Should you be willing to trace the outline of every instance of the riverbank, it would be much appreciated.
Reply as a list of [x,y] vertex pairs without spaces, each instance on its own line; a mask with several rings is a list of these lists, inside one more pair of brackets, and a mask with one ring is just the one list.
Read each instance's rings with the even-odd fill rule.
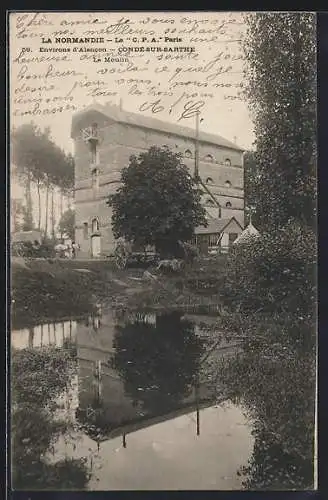
[[146,269],[130,268],[121,270],[116,268],[113,262],[107,261],[44,259],[13,259],[11,267],[11,291],[12,325],[15,329],[28,324],[34,324],[70,315],[88,314],[99,307],[113,306],[125,310],[162,310],[177,309],[192,313],[218,314],[221,307],[221,296],[218,292],[219,282],[223,280],[224,261],[219,259],[210,259],[206,261],[198,261],[179,273],[169,276],[156,273],[155,269]]
[[14,260],[11,266],[11,288],[12,326],[18,328],[22,325],[40,323],[46,320],[53,320],[66,316],[86,314],[93,311],[99,304],[105,301],[110,301],[125,288],[125,284],[119,280],[119,272],[113,273],[113,264],[82,262],[77,261],[30,259],[20,263]]
[[[263,276],[255,273],[256,267],[241,260],[236,273],[221,260],[215,258],[196,262],[179,273],[168,275],[159,274],[155,269],[116,269],[112,262],[50,260],[12,261],[12,328],[22,328],[66,317],[77,317],[106,306],[133,312],[152,311],[166,314],[164,322],[146,323],[136,331],[127,320],[124,328],[119,330],[119,342],[115,347],[117,367],[121,370],[122,379],[137,400],[152,401],[149,391],[159,386],[172,394],[191,371],[189,365],[194,367],[199,382],[209,385],[218,397],[223,396],[242,407],[254,424],[255,449],[241,473],[249,478],[242,483],[249,489],[268,489],[279,486],[289,489],[311,489],[313,485],[313,447],[315,379],[315,334],[311,312],[302,300],[302,309],[294,308],[290,297],[299,297],[301,291],[290,282],[283,302],[266,300],[269,293],[279,298],[280,288],[270,282],[258,287],[253,287]],[[180,332],[176,324],[169,324],[168,312],[179,309],[185,319],[192,319],[193,329]],[[193,338],[200,330],[207,347],[196,367]],[[100,336],[101,324],[111,326],[103,310],[97,331],[90,323],[91,346]],[[201,312],[208,313],[212,307],[212,317],[198,316]],[[265,454],[266,459],[263,469],[258,470]],[[231,295],[229,300],[229,277]]]

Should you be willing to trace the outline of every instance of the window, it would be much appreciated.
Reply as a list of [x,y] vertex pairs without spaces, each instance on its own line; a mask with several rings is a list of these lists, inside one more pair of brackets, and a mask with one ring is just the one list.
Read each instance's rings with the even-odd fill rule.
[[207,162],[213,162],[214,158],[213,157],[211,154],[207,154],[209,155],[206,155],[204,159],[206,163]]
[[92,232],[93,234],[99,232],[99,222],[98,218],[93,218],[92,221]]
[[89,223],[85,222],[83,224],[83,235],[84,239],[87,239],[88,237],[88,224]]
[[231,208],[232,206],[231,202],[228,201],[226,204],[226,208]]
[[81,130],[81,136],[83,140],[90,144],[90,141],[95,141],[97,142],[99,138],[98,130],[98,126],[97,123],[93,123],[92,125]]
[[206,180],[206,184],[211,184],[209,183],[213,184],[214,182],[212,178],[210,177],[209,176]]
[[238,235],[237,233],[229,233],[229,246],[233,244],[233,242],[237,239]]
[[231,187],[231,183],[228,179],[225,183],[225,187],[228,188],[230,188]]
[[90,162],[93,166],[94,165],[99,163],[99,153],[96,140],[91,140],[89,141],[90,155]]
[[93,319],[93,326],[94,330],[98,330],[99,329],[101,325],[100,318],[98,316],[94,316]]
[[186,158],[190,158],[192,157],[192,153],[188,148],[185,152],[185,156]]
[[92,172],[92,188],[94,192],[98,190],[99,186],[99,170],[97,169],[93,169]]
[[98,124],[94,122],[95,123],[92,123],[91,129],[92,133],[92,137],[94,137],[94,138],[98,137]]
[[216,234],[213,234],[209,235],[209,247],[213,247],[217,245],[218,239],[218,235]]
[[226,158],[224,162],[225,165],[227,166],[231,166],[231,160],[228,158]]

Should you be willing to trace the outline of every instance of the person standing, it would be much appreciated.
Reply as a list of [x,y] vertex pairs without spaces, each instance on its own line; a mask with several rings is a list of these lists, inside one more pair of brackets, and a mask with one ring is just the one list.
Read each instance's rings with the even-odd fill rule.
[[77,256],[77,253],[79,249],[79,245],[74,241],[72,241],[72,257],[74,260]]

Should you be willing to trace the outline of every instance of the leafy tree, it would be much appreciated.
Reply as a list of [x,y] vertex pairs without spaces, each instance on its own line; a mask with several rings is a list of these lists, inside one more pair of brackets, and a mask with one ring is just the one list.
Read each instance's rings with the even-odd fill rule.
[[145,153],[140,154],[139,157],[131,156],[129,166],[123,169],[121,177],[122,185],[115,194],[110,196],[108,203],[113,209],[112,222],[115,237],[123,237],[132,242],[142,245],[155,245],[156,249],[164,255],[176,255],[178,251],[178,241],[187,241],[191,239],[195,227],[201,224],[206,224],[205,211],[201,205],[199,192],[194,188],[193,181],[186,166],[182,163],[180,154],[171,152],[168,148],[161,148],[154,146]]
[[74,240],[75,238],[75,211],[71,209],[67,209],[63,214],[60,220],[59,225],[59,230],[61,234],[65,233],[70,239]]
[[294,13],[252,13],[246,15],[247,32],[244,42],[244,50],[246,62],[246,85],[245,94],[248,99],[255,127],[256,143],[255,159],[262,180],[256,188],[259,203],[258,220],[261,228],[283,225],[291,218],[301,219],[306,224],[314,225],[316,193],[316,50],[315,15],[311,13]]

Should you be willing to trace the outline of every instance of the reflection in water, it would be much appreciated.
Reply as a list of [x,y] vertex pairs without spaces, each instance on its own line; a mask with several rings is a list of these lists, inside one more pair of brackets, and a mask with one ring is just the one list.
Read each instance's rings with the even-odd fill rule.
[[254,441],[254,449],[247,466],[242,468],[240,472],[243,477],[243,486],[248,489],[313,489],[314,481],[314,407],[315,385],[315,356],[306,349],[297,348],[284,342],[284,346],[278,342],[270,340],[268,331],[267,338],[263,341],[252,340],[245,343],[243,353],[234,359],[224,362],[221,367],[221,379],[228,389],[230,397],[236,402],[242,403],[246,407],[252,422]]
[[[70,380],[76,364],[74,359],[69,352],[50,347],[45,350],[33,350],[28,347],[20,350],[12,349],[12,428],[12,482],[14,489],[78,489],[84,488],[88,481],[88,472],[81,459],[67,458],[50,463],[48,459],[49,452],[60,435],[65,435],[70,427],[64,419],[56,418],[55,413],[58,408],[57,399],[69,389]],[[34,342],[33,329],[28,337],[29,343]]]
[[[100,484],[94,482],[98,468],[103,466],[111,452],[117,454],[119,449],[128,451],[130,458],[127,463],[131,480],[137,487],[146,488],[162,484],[160,477],[164,462],[151,478],[142,478],[146,471],[138,471],[134,449],[136,445],[151,458],[155,449],[159,459],[162,452],[153,442],[148,449],[132,436],[150,436],[155,428],[158,442],[165,421],[172,422],[166,429],[174,429],[174,422],[185,422],[188,436],[185,446],[194,447],[193,437],[197,435],[204,440],[209,435],[219,438],[222,429],[214,420],[201,430],[201,422],[209,419],[202,416],[213,394],[199,382],[200,360],[206,344],[195,324],[178,314],[164,315],[135,315],[131,317],[118,317],[110,312],[76,321],[65,321],[12,332],[13,362],[13,480],[16,488],[45,489],[50,488],[73,489],[92,488],[125,488],[126,470],[121,469],[121,478],[108,477],[108,473],[99,476]],[[237,467],[245,463],[251,444],[248,427],[245,427],[244,448],[244,459],[229,466],[232,472],[234,487],[238,484]],[[210,488],[223,482],[212,470],[213,477],[207,482],[198,481],[198,487]],[[181,469],[177,487],[187,487],[190,482],[188,470]],[[193,455],[198,468],[203,469],[195,448]],[[171,459],[178,466],[173,455],[178,454],[179,441]],[[217,459],[222,460],[219,446]],[[216,410],[217,418],[221,414]],[[166,477],[166,482],[173,478]]]
[[[169,483],[173,489],[259,489],[311,487],[313,475],[311,450],[313,406],[313,369],[307,355],[286,349],[272,354],[273,344],[262,345],[250,343],[235,357],[233,347],[224,346],[219,379],[221,389],[234,403],[210,408],[214,390],[207,378],[210,363],[218,370],[216,354],[207,357],[209,344],[200,328],[180,314],[117,316],[111,311],[76,321],[66,321],[12,332],[12,394],[13,480],[16,489],[166,489]],[[247,418],[242,415],[241,407],[246,410]]]
[[24,329],[13,331],[11,334],[11,346],[16,349],[28,348],[32,349],[33,348],[49,346],[62,347],[67,347],[75,345],[76,333],[76,321],[66,321],[44,324]]
[[112,367],[119,373],[124,383],[125,392],[132,400],[135,405],[140,407],[146,412],[154,414],[167,410],[181,404],[184,399],[191,395],[196,385],[200,366],[200,361],[204,348],[201,338],[195,334],[194,323],[182,318],[180,313],[156,315],[156,322],[152,324],[146,321],[134,320],[116,328],[114,342],[115,353],[111,360]]
[[[77,417],[91,437],[100,440],[114,434],[116,429],[128,425],[136,427],[150,424],[149,418],[165,418],[171,410],[186,406],[197,405],[199,401],[208,400],[211,396],[207,388],[197,387],[201,355],[204,349],[204,341],[200,335],[196,335],[194,323],[181,317],[181,314],[157,315],[151,314],[145,315],[137,314],[131,317],[115,316],[108,312],[102,319],[98,329],[94,328],[95,323],[94,319],[80,325],[77,344],[80,380],[79,405]],[[126,447],[126,437],[122,441]]]

